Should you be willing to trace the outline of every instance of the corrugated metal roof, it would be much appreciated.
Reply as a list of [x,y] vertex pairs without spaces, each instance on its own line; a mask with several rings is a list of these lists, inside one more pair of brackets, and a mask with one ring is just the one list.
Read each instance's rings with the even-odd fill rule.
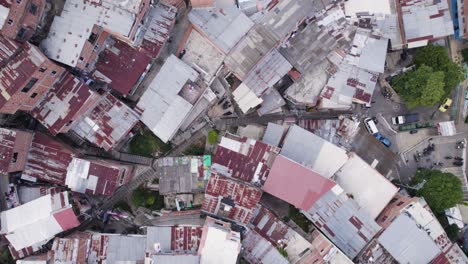
[[[338,169],[344,165],[348,158],[346,151],[331,143],[298,126],[294,125],[289,130],[284,141],[282,150],[281,150],[280,154],[305,166],[310,168],[317,173],[325,177],[330,178]],[[308,151],[303,151],[305,149]]]
[[266,181],[262,189],[267,192],[293,205],[297,208],[304,210],[307,210],[313,206],[313,204],[334,187],[336,183],[305,167],[279,154],[276,158]]
[[375,219],[382,211],[398,191],[398,188],[358,156],[356,154],[352,153],[349,160],[336,173],[333,177],[340,186],[348,193],[353,196],[353,198],[368,215]]
[[262,139],[262,141],[270,145],[275,146],[279,146],[285,130],[283,126],[273,123],[268,123],[265,133]]
[[186,254],[196,254],[198,250],[202,234],[202,226],[152,226],[147,228],[146,252],[152,255],[157,254],[175,254],[179,255]]
[[189,20],[195,27],[205,35],[220,49],[227,54],[252,27],[254,24],[249,18],[236,7],[204,9],[193,9],[189,14]]
[[162,195],[173,193],[184,193],[203,192],[207,183],[205,174],[209,172],[209,167],[203,164],[204,156],[185,156],[183,157],[166,157],[157,159],[154,165],[157,169],[158,174],[160,175],[159,182],[159,191]]
[[187,115],[193,107],[191,103],[179,95],[181,90],[186,86],[188,82],[194,82],[198,77],[198,73],[182,61],[172,54],[166,61],[141,98],[137,105],[137,111],[142,112],[141,121],[147,125],[153,133],[157,136],[164,142],[168,142],[175,134]]
[[154,263],[163,264],[197,264],[201,263],[200,260],[200,256],[194,255],[153,255],[151,258]]
[[280,254],[277,248],[276,248],[267,240],[262,237],[254,231],[248,230],[244,235],[242,240],[243,252],[243,256],[251,263],[286,264],[290,263],[287,259]]

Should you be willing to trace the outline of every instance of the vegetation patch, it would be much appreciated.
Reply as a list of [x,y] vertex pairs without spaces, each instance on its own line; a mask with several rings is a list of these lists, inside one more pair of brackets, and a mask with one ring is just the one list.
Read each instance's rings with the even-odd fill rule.
[[288,214],[289,219],[295,222],[301,229],[307,233],[309,233],[311,224],[312,224],[299,210],[293,206],[290,205],[289,210],[289,216]]
[[143,156],[152,157],[156,153],[164,153],[170,150],[171,146],[163,142],[150,131],[145,129],[133,137],[129,144],[129,150],[131,154],[139,155]]
[[142,187],[137,188],[132,194],[132,202],[134,206],[139,207],[143,207],[147,208],[151,210],[160,210],[164,208],[164,198],[163,196],[158,193],[160,192],[150,190]]
[[208,141],[210,144],[214,144],[217,143],[218,137],[218,131],[214,130],[212,130],[208,132]]

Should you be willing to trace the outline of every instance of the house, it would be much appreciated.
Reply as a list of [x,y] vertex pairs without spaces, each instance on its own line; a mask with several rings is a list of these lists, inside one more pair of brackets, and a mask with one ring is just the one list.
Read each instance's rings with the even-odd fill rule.
[[245,232],[242,240],[243,252],[243,257],[250,263],[261,263],[282,264],[286,264],[290,263],[278,250],[273,244],[266,239],[261,236],[256,232],[249,229]]
[[73,191],[95,195],[111,195],[120,186],[129,182],[133,178],[134,170],[132,166],[113,163],[113,162],[101,160],[87,160],[79,158],[73,151],[46,135],[39,133],[35,133],[30,143],[30,147],[26,159],[24,168],[21,173],[21,179],[31,182],[43,182],[61,185],[66,185]]
[[87,71],[93,63],[100,51],[104,48],[103,44],[109,34],[130,43],[134,43],[138,33],[141,32],[142,24],[150,9],[150,0],[114,1],[105,0],[101,1],[91,1],[72,0],[66,2],[60,15],[55,17],[50,29],[49,33],[46,39],[42,41],[40,46],[48,57],[56,61],[80,70]]
[[260,185],[264,183],[268,175],[271,166],[276,156],[279,152],[279,148],[267,144],[259,141],[244,137],[239,137],[231,134],[227,134],[222,137],[220,142],[216,149],[213,159],[212,170],[226,176],[230,177],[249,183],[256,185]]
[[9,210],[0,213],[1,225],[0,234],[4,235],[10,246],[10,252],[15,259],[22,258],[40,250],[44,245],[56,235],[62,232],[76,227],[80,224],[77,219],[69,200],[67,192],[61,192],[53,195],[49,194],[27,203]]
[[381,228],[365,211],[361,210],[360,206],[335,182],[304,166],[286,157],[279,155],[275,160],[266,182],[262,189],[266,192],[291,204],[297,208],[347,256],[352,260],[357,255],[377,233]]
[[18,110],[27,111],[31,111],[36,104],[42,99],[44,95],[58,80],[64,69],[51,61],[36,47],[31,44],[26,42],[22,44],[6,37],[0,36],[1,51],[0,60],[0,88],[1,92],[0,99],[0,113],[13,114]]
[[43,16],[46,12],[46,2],[41,0],[23,0],[19,1],[2,1],[0,8],[1,20],[0,18],[1,34],[5,37],[19,41],[24,42],[28,41],[36,32],[42,22]]
[[200,255],[200,263],[207,264],[211,263],[230,264],[236,264],[241,248],[241,237],[239,232],[233,231],[231,229],[231,224],[209,217],[208,216],[203,227],[203,231],[198,251],[198,255]]
[[[242,242],[247,251],[247,256],[251,256],[254,260],[265,254],[259,248],[272,248],[277,252],[277,248],[283,248],[287,254],[286,258],[288,263],[320,263],[324,262],[338,264],[352,263],[335,245],[316,229],[312,230],[310,238],[306,239],[282,221],[269,210],[263,206],[259,206],[254,217],[249,226],[252,232],[248,232],[247,236]],[[258,244],[248,238],[251,236],[257,237]],[[269,243],[273,246],[260,247],[260,245],[265,245]],[[270,252],[266,255],[277,255]],[[282,259],[276,256],[275,259]],[[254,250],[257,247],[258,251]]]
[[0,128],[0,174],[6,174],[24,170],[25,166],[26,160],[28,153],[33,134],[30,132],[8,129],[4,128]]
[[254,211],[261,198],[262,192],[259,188],[249,185],[245,182],[218,174],[212,171],[205,191],[205,195],[202,206],[202,211],[210,215],[215,215],[219,217],[231,220],[242,225],[247,225],[253,216]]
[[172,54],[166,61],[141,98],[135,109],[141,116],[140,120],[158,137],[165,143],[172,139],[202,94],[204,89],[197,84],[199,74],[189,66]]
[[[284,140],[280,154],[311,169],[324,177],[329,178],[341,168],[345,164],[348,159],[348,156],[345,150],[300,127],[296,125],[290,127]],[[302,151],[305,149],[309,151]]]

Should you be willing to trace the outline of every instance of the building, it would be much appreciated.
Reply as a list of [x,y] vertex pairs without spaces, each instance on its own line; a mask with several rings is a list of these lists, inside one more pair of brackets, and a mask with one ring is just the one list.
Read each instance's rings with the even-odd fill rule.
[[141,121],[158,137],[164,142],[168,142],[172,139],[203,92],[204,89],[197,84],[199,74],[185,63],[172,54],[166,61],[141,98],[136,107],[136,111],[141,114]]
[[132,166],[113,163],[108,161],[98,160],[86,160],[76,157],[78,156],[62,144],[47,136],[37,132],[33,137],[25,163],[25,167],[21,175],[21,179],[32,182],[42,182],[68,186],[73,191],[95,195],[111,195],[118,187],[131,181],[134,171]]
[[72,132],[83,139],[93,144],[106,150],[113,148],[125,138],[138,121],[139,115],[134,111],[110,94],[106,93],[101,95],[91,90],[86,84],[79,80],[69,73],[66,73],[54,86],[46,95],[44,99],[33,109],[32,115],[47,128],[52,135],[56,135],[62,133]]
[[281,142],[283,138],[284,132],[285,130],[283,126],[273,123],[268,123],[267,126],[266,130],[263,136],[262,141],[266,143],[267,144],[278,147]]
[[[384,228],[378,237],[374,239],[358,258],[361,262],[372,261],[379,263],[409,262],[422,263],[467,263],[468,259],[458,246],[449,240],[443,228],[431,211],[424,199],[415,197],[410,198],[400,195],[396,195],[377,219],[377,222]],[[420,253],[425,251],[425,255]]]
[[281,155],[279,155],[275,160],[263,189],[264,191],[289,203],[301,210],[302,213],[342,251],[351,259],[357,256],[358,254],[377,233],[381,229],[373,219],[373,218],[363,211],[357,203],[335,182],[296,162]]
[[[253,259],[257,259],[261,256],[263,256],[263,252],[254,250],[256,246],[259,250],[261,245],[267,244],[261,240],[266,240],[277,253],[277,248],[283,248],[287,253],[287,263],[324,263],[339,264],[352,263],[338,248],[323,235],[319,231],[315,229],[310,232],[310,239],[306,239],[290,227],[284,223],[269,210],[260,205],[255,215],[249,226],[252,230],[242,242],[248,253]],[[249,236],[257,237],[258,245],[254,241],[250,241]],[[270,252],[268,255],[277,255]],[[282,259],[277,256],[273,259]],[[262,248],[270,248],[270,246]],[[261,262],[264,263],[271,263],[269,262]]]
[[138,122],[139,116],[136,112],[112,95],[108,93],[101,96],[98,102],[93,106],[89,108],[87,112],[83,116],[79,117],[79,122],[72,128],[72,132],[94,145],[109,151],[123,141]]
[[286,264],[290,263],[278,250],[274,245],[254,231],[248,229],[243,235],[242,243],[243,251],[242,253],[244,258],[250,263],[261,263],[282,264]]
[[210,175],[211,160],[211,156],[207,155],[202,156],[165,157],[157,159],[155,163],[156,170],[159,175],[159,193],[162,195],[186,193],[196,193],[204,191]]
[[234,6],[223,8],[192,9],[188,16],[191,23],[196,30],[207,38],[221,51],[226,55],[233,48],[250,29],[254,24],[244,13]]
[[13,114],[18,110],[27,111],[31,111],[36,104],[41,100],[46,92],[52,87],[64,70],[64,69],[55,64],[45,57],[38,48],[26,42],[22,44],[2,36],[0,39],[1,48],[0,63],[0,88],[1,92],[0,101],[0,113]]
[[41,0],[22,0],[20,1],[2,1],[0,8],[1,20],[0,18],[1,34],[5,37],[19,41],[24,42],[28,41],[36,32],[39,27],[40,29],[41,20],[45,12],[46,2]]
[[15,259],[27,256],[37,251],[57,234],[75,227],[80,224],[74,214],[72,206],[69,202],[67,191],[51,195],[46,195],[35,200],[9,210],[0,213],[1,225],[1,229],[0,234],[4,235],[10,246],[10,252]]
[[378,216],[398,191],[398,188],[394,185],[376,170],[354,153],[351,153],[349,159],[335,174],[332,178],[341,186],[347,194],[353,197],[353,198],[361,208],[365,212],[374,219]]
[[[329,178],[341,168],[345,164],[348,159],[346,151],[312,133],[298,126],[295,125],[290,128],[284,140],[280,154],[311,169],[322,176]],[[302,151],[305,149],[309,150],[306,152]]]
[[244,137],[240,137],[230,134],[225,134],[218,145],[213,158],[212,170],[226,176],[230,177],[249,183],[256,185],[262,185],[265,181],[268,175],[271,166],[280,149],[277,147],[272,146],[259,141]]
[[33,134],[29,132],[0,128],[0,174],[4,175],[15,172],[24,170],[25,166],[26,160],[28,153]]
[[107,83],[109,87],[123,95],[132,94],[136,85],[144,78],[151,66],[151,57],[147,55],[143,49],[133,47],[121,40],[111,37],[109,37],[105,44],[105,47],[98,56],[93,73],[94,79]]
[[234,221],[242,225],[247,225],[253,216],[254,211],[261,198],[262,191],[256,187],[251,186],[243,182],[236,179],[223,176],[212,171],[207,187],[206,187],[204,200],[202,206],[202,211],[210,215],[216,215],[216,216]]
[[63,64],[86,71],[90,68],[100,51],[104,48],[103,44],[106,38],[110,34],[130,43],[134,43],[138,33],[142,27],[142,22],[149,12],[150,6],[150,0],[114,1],[105,0],[101,1],[91,1],[72,0],[66,2],[60,15],[55,17],[50,29],[48,36],[41,44],[41,48],[48,57]]
[[236,264],[241,248],[241,240],[240,233],[231,230],[231,224],[209,217],[207,217],[205,224],[203,227],[203,231],[199,247],[198,254],[201,256],[200,263],[205,263]]

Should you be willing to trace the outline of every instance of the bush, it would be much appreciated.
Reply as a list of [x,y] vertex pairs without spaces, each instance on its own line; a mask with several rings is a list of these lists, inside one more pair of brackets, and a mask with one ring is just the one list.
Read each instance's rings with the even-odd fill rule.
[[140,187],[134,191],[132,195],[132,200],[133,204],[137,207],[144,207],[153,210],[159,210],[163,208],[164,208],[164,197],[159,194],[159,192],[153,191],[150,190],[145,188]]
[[152,157],[154,153],[159,152],[164,153],[170,150],[171,146],[163,142],[158,138],[150,131],[146,130],[142,130],[141,132],[133,137],[129,144],[129,150],[131,154],[139,155],[143,156]]
[[293,206],[290,205],[289,210],[289,215],[288,217],[300,227],[304,232],[309,233],[311,223],[298,209]]
[[466,63],[468,63],[468,49],[463,49],[462,51],[463,61]]
[[204,146],[196,145],[192,145],[182,153],[185,155],[193,155],[195,156],[204,155],[205,150]]
[[288,256],[288,255],[287,251],[283,248],[278,248],[279,253],[284,257],[287,258]]
[[216,130],[212,130],[208,132],[208,142],[211,144],[215,144],[217,142],[218,138],[218,132]]

